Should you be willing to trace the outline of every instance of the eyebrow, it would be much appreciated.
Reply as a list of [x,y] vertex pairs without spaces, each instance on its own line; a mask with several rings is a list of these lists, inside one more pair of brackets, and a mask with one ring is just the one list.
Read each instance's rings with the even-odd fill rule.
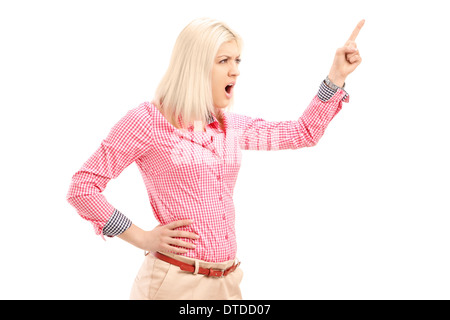
[[[216,58],[218,58],[225,57],[231,59],[232,57],[225,55],[221,55]],[[240,58],[240,55],[239,55],[235,58]]]

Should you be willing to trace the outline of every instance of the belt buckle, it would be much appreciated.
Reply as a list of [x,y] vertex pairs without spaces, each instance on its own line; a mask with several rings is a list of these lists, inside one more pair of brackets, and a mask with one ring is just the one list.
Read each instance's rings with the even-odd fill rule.
[[[220,278],[224,277],[225,270],[223,269],[217,269],[209,268],[209,273],[206,275],[211,276],[212,276]],[[220,275],[218,274],[220,271]]]

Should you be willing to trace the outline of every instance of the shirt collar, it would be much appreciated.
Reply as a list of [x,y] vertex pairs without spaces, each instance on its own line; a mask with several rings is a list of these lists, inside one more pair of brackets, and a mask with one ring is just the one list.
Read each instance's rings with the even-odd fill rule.
[[208,111],[208,115],[207,124],[210,124],[216,121],[218,121],[216,117],[215,117],[213,113],[209,112]]
[[[215,122],[217,122],[217,125],[219,125],[219,122],[217,118],[214,113],[210,112],[208,112],[207,123],[207,125],[210,125],[214,123]],[[192,130],[194,129],[194,125],[192,123],[188,128],[188,130]],[[223,117],[223,112],[219,110],[218,112],[221,112]]]

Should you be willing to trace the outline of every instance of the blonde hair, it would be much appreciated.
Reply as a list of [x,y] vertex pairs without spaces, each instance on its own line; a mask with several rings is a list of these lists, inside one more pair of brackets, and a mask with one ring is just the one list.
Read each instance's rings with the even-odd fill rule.
[[[186,26],[179,35],[174,46],[169,66],[155,93],[154,102],[173,123],[179,123],[181,127],[186,128],[195,121],[207,122],[210,113],[214,113],[214,108],[212,94],[211,77],[214,60],[219,48],[223,43],[235,40],[239,49],[243,48],[241,37],[224,23],[219,21],[207,18],[201,18],[193,21]],[[179,121],[181,115],[182,121]]]

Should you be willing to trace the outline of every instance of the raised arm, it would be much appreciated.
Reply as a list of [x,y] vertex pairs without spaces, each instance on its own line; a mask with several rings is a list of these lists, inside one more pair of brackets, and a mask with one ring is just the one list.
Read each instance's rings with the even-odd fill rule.
[[343,102],[348,102],[349,98],[347,93],[344,89],[345,80],[349,74],[353,72],[362,60],[355,42],[356,38],[365,22],[365,20],[361,20],[358,24],[345,44],[342,48],[337,49],[329,74],[325,80],[321,83],[318,94],[314,97],[310,104],[301,117],[296,121],[284,121],[272,122],[257,118],[253,118],[242,116],[236,116],[236,131],[239,136],[240,145],[242,149],[251,150],[271,150],[294,149],[305,147],[310,147],[316,145],[323,135],[328,125],[337,113],[341,110]]

